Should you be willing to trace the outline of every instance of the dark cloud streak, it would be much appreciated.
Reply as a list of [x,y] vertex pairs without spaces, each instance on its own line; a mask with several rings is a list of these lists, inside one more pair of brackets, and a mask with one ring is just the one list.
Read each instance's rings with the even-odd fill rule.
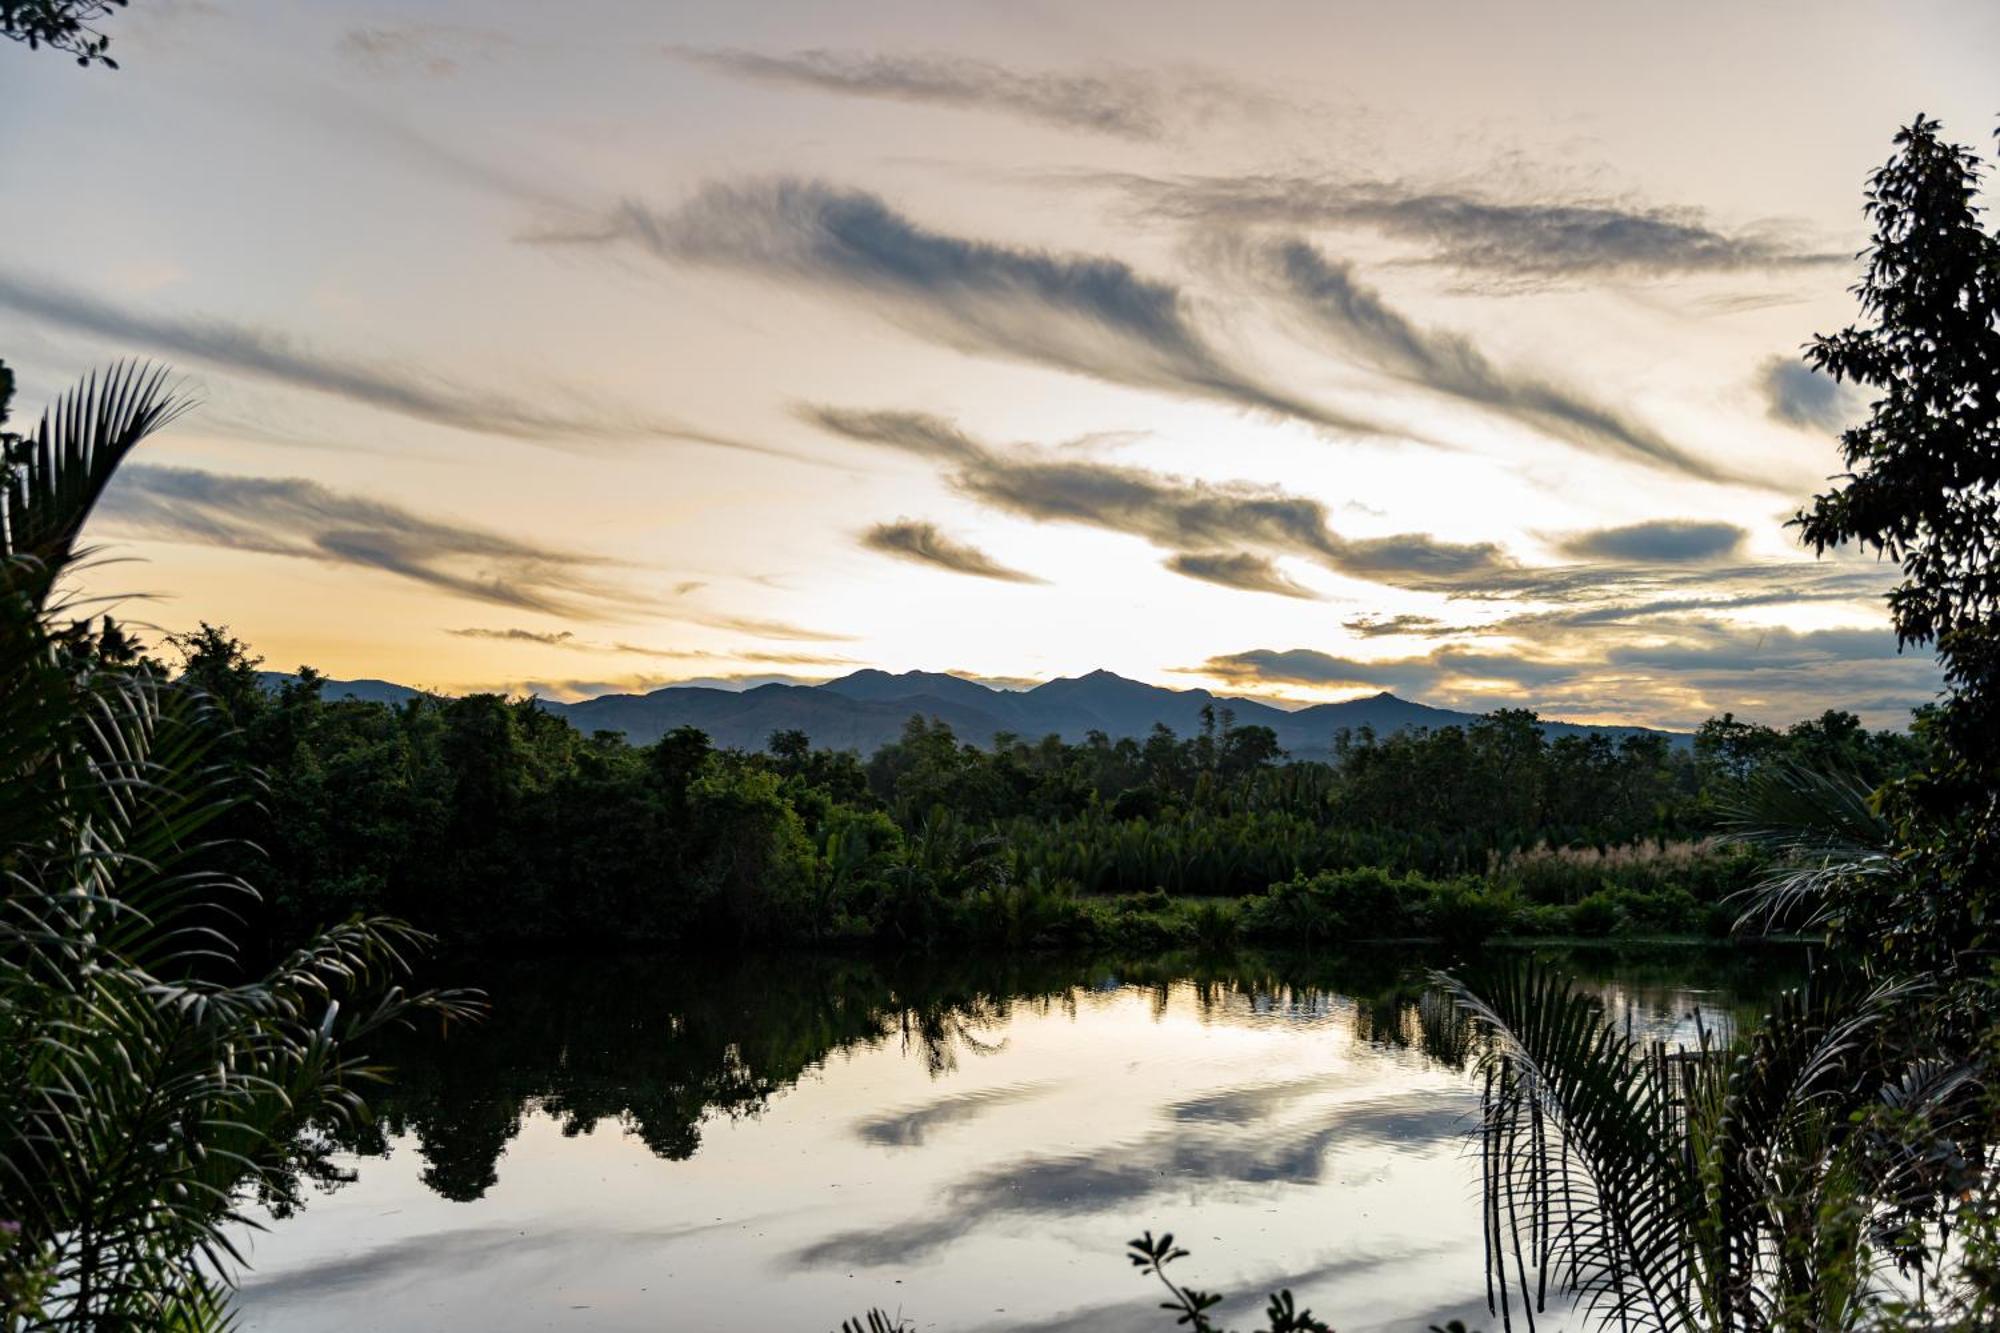
[[388,573],[470,599],[553,615],[569,615],[644,602],[602,576],[618,563],[601,557],[547,547],[328,488],[306,479],[230,476],[186,468],[133,464],[124,467],[99,508],[99,516],[127,533],[303,559]]
[[1771,418],[1789,426],[1826,434],[1837,433],[1867,407],[1863,392],[1819,372],[1803,362],[1793,358],[1773,357],[1765,363],[1757,380]]
[[1172,571],[1187,577],[1238,590],[1268,593],[1303,600],[1320,600],[1318,594],[1285,575],[1268,557],[1247,553],[1205,553],[1183,552],[1170,557],[1165,566]]
[[667,262],[719,265],[771,277],[826,284],[874,298],[885,317],[911,331],[960,350],[1009,357],[1132,387],[1160,390],[1271,414],[1337,433],[1410,439],[1410,435],[1303,400],[1263,384],[1228,362],[1196,328],[1179,287],[1141,275],[1119,259],[1071,255],[969,239],[924,228],[873,195],[795,178],[738,185],[710,185],[668,214],[628,199],[592,226],[547,232],[533,239],[542,244],[630,245]]
[[582,440],[654,437],[783,456],[782,451],[698,431],[676,422],[635,414],[610,413],[588,408],[567,411],[547,403],[454,385],[440,378],[388,364],[359,361],[311,349],[276,331],[213,319],[152,314],[123,309],[84,293],[0,273],[0,306],[129,348],[182,357],[229,371],[340,397],[399,415],[460,430],[553,444]]
[[670,53],[692,64],[747,81],[851,97],[994,112],[1036,123],[1141,141],[1160,140],[1176,125],[1198,124],[1224,109],[1268,109],[1273,99],[1216,77],[1107,67],[1093,70],[1062,72],[1022,71],[987,61],[947,55],[885,55],[813,49],[780,55],[730,48],[707,49],[676,47]]
[[1633,462],[1707,481],[1770,485],[1769,479],[1741,473],[1687,451],[1617,411],[1534,375],[1500,369],[1463,334],[1421,327],[1390,306],[1377,291],[1358,280],[1350,263],[1330,259],[1307,242],[1291,239],[1248,248],[1229,247],[1317,331],[1386,374],[1492,410],[1541,430],[1551,430],[1580,445]]
[[1702,563],[1736,556],[1749,534],[1743,529],[1730,523],[1692,520],[1655,520],[1635,524],[1594,530],[1573,535],[1562,543],[1562,552],[1575,558],[1648,563]]
[[[954,489],[1003,511],[1037,521],[1070,523],[1139,537],[1179,558],[1168,566],[1191,577],[1219,583],[1245,553],[1296,556],[1351,577],[1423,587],[1475,582],[1510,572],[1515,567],[1496,546],[1443,543],[1421,533],[1355,541],[1331,529],[1325,505],[1314,499],[1241,483],[1214,483],[1021,446],[1002,452],[972,439],[950,421],[924,414],[808,406],[799,409],[806,420],[853,440],[893,448],[940,464]],[[1249,564],[1238,564],[1235,573],[1246,578],[1255,574]],[[1283,577],[1266,562],[1269,577]]]
[[1041,584],[1047,581],[1036,576],[1002,564],[980,549],[952,538],[931,523],[900,518],[896,522],[875,524],[861,535],[861,544],[876,552],[960,574],[992,580],[1028,584]]
[[1206,226],[1235,227],[1258,224],[1367,230],[1425,247],[1428,262],[1465,272],[1544,281],[1593,276],[1629,276],[1781,269],[1849,262],[1853,256],[1804,245],[1793,229],[1769,224],[1732,232],[1716,226],[1697,208],[1653,206],[1612,199],[1500,201],[1461,189],[1428,189],[1403,182],[1278,175],[1152,177],[1122,175],[1097,178],[1118,188],[1147,213]]

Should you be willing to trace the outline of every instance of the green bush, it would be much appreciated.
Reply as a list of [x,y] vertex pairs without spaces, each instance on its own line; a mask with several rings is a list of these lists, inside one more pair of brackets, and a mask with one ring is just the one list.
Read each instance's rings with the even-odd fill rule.
[[1576,935],[1594,938],[1608,936],[1619,926],[1623,915],[1617,897],[1608,890],[1600,890],[1577,903],[1569,912],[1569,930]]
[[1418,875],[1399,876],[1374,868],[1323,872],[1309,878],[1302,875],[1272,886],[1263,896],[1246,901],[1240,917],[1242,933],[1286,940],[1309,945],[1334,939],[1353,940],[1388,938],[1411,933],[1417,927],[1418,909],[1431,898],[1432,884]]
[[1205,951],[1221,953],[1234,948],[1241,932],[1241,910],[1237,904],[1213,900],[1208,900],[1197,904],[1189,918],[1197,945]]
[[1423,913],[1423,932],[1459,946],[1475,945],[1510,928],[1517,913],[1517,906],[1509,892],[1500,885],[1468,877],[1459,877],[1432,885]]

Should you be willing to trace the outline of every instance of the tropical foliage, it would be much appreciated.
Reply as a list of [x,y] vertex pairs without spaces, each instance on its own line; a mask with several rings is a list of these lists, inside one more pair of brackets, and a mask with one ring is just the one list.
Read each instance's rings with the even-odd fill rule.
[[1877,231],[1858,296],[1872,323],[1816,340],[1808,355],[1819,368],[1877,391],[1871,416],[1841,438],[1848,472],[1797,519],[1805,539],[1819,550],[1852,543],[1898,561],[1905,576],[1888,603],[1901,642],[1937,649],[1950,692],[1917,726],[1927,759],[1917,772],[1872,785],[1804,767],[1772,766],[1747,778],[1733,816],[1738,836],[1780,859],[1751,900],[1755,916],[1823,930],[1834,962],[1738,1039],[1669,1051],[1622,1036],[1591,998],[1535,972],[1449,985],[1483,1035],[1485,1191],[1492,1289],[1500,1312],[1541,1310],[1550,1288],[1577,1297],[1606,1327],[1711,1330],[1991,1327],[1996,1311],[1995,1165],[1999,1148],[1991,921],[2000,825],[2000,397],[2000,241],[1981,225],[1978,159],[1919,117],[1872,180],[1867,211]]
[[[129,451],[181,410],[161,372],[127,365],[87,381],[52,407],[31,436],[0,436],[0,885],[0,1226],[0,1292],[7,1326],[155,1329],[205,1327],[221,1319],[245,1200],[290,1178],[301,1166],[293,1135],[310,1117],[359,1111],[358,1089],[372,1074],[353,1044],[420,1011],[461,1012],[459,996],[404,993],[396,983],[421,937],[392,919],[354,917],[290,948],[247,948],[234,927],[254,895],[217,844],[219,829],[248,794],[238,773],[218,760],[222,731],[202,696],[148,668],[125,631],[108,620],[83,621],[61,589],[80,559],[83,521]],[[0,367],[0,425],[12,383]]]

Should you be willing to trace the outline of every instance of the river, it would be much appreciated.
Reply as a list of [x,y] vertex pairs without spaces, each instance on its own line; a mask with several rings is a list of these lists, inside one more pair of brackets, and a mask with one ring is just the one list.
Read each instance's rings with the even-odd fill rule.
[[[571,960],[471,968],[493,999],[486,1023],[393,1046],[394,1083],[373,1095],[376,1122],[329,1137],[324,1161],[246,1242],[242,1327],[288,1333],[573,1330],[825,1329],[877,1305],[925,1330],[1169,1330],[1157,1293],[1123,1258],[1124,1242],[1144,1230],[1172,1231],[1193,1254],[1178,1265],[1184,1281],[1226,1292],[1225,1324],[1252,1323],[1268,1289],[1286,1285],[1343,1333],[1422,1329],[1453,1317],[1487,1328],[1475,1162],[1464,1138],[1478,1104],[1460,1030],[1423,1005],[1426,968],[1455,961],[1401,949],[1339,959],[961,960],[897,964],[841,957]],[[1790,956],[1692,950],[1558,956],[1622,1021],[1667,1038],[1690,1036],[1693,1011],[1723,1030],[1796,973]]]

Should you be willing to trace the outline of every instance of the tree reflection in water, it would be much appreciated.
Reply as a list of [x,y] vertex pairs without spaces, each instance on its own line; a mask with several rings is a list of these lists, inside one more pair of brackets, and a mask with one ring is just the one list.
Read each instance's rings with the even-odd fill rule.
[[[1019,1012],[1076,1014],[1079,997],[1118,988],[1144,988],[1159,1014],[1176,993],[1189,995],[1206,1022],[1349,1015],[1356,1038],[1372,1045],[1410,1049],[1451,1069],[1463,1068],[1473,1050],[1463,1020],[1426,991],[1427,968],[1450,960],[1400,950],[1338,956],[1240,955],[1129,960],[1037,958],[891,959],[829,955],[792,955],[731,960],[637,957],[490,962],[465,967],[462,979],[492,995],[491,1016],[479,1026],[406,1040],[384,1052],[392,1082],[373,1097],[374,1123],[314,1134],[319,1161],[269,1204],[280,1216],[299,1206],[309,1188],[334,1189],[353,1176],[335,1155],[380,1156],[397,1140],[412,1143],[424,1162],[423,1183],[447,1200],[476,1201],[497,1183],[501,1157],[530,1114],[548,1115],[571,1137],[613,1124],[668,1161],[694,1157],[709,1120],[752,1116],[837,1052],[892,1043],[938,1078],[1005,1045],[994,1033]],[[1667,956],[1571,955],[1563,961],[1594,984],[1610,1006],[1658,1023],[1704,993],[1766,996],[1796,969],[1796,958],[1678,950]],[[924,1126],[884,1125],[883,1134],[922,1134]]]

